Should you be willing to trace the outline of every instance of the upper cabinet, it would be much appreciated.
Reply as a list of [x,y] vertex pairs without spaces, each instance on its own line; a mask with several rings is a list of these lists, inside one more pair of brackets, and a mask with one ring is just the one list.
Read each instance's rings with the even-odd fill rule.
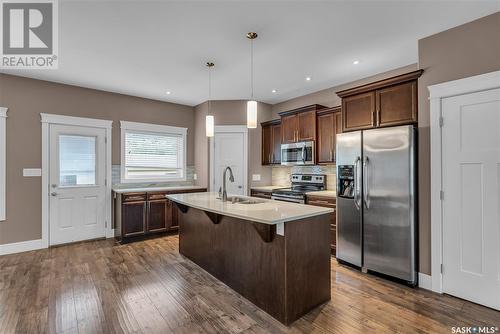
[[418,70],[412,72],[390,78],[365,85],[337,92],[337,95],[342,98],[342,131],[349,131],[415,123],[417,122],[417,80],[423,72],[423,70]]
[[285,144],[288,143],[293,143],[303,141],[316,140],[316,112],[321,109],[326,108],[323,106],[315,104],[308,106],[284,112],[278,113],[281,117],[281,143]]
[[330,108],[326,108],[318,111],[317,116],[317,163],[322,164],[335,163],[336,157],[336,134],[341,132],[341,110],[340,106]]
[[262,165],[279,164],[281,163],[281,122],[278,120],[272,120],[274,121],[265,122],[261,123],[262,129]]

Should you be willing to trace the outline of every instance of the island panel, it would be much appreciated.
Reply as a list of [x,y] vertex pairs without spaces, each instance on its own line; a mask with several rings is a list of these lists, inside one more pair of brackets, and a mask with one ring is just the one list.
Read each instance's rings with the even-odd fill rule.
[[186,213],[180,211],[179,252],[281,322],[288,325],[318,305],[330,300],[330,242],[329,238],[330,214],[321,215],[287,222],[284,227],[284,236],[276,234],[276,225],[269,225],[222,215],[215,218],[211,213],[188,206]]

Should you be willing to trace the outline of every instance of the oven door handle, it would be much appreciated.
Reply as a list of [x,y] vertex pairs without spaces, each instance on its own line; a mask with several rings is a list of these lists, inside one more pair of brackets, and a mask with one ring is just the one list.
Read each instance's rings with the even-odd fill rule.
[[291,202],[300,204],[304,204],[306,202],[302,199],[286,198],[279,196],[271,196],[271,199],[274,200],[287,202]]

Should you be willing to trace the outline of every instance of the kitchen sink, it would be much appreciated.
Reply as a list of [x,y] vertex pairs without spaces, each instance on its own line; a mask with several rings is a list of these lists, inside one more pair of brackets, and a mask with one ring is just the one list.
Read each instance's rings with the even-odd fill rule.
[[228,197],[228,202],[230,202],[233,204],[255,204],[264,203],[265,201],[252,198],[235,196],[231,196],[233,197]]

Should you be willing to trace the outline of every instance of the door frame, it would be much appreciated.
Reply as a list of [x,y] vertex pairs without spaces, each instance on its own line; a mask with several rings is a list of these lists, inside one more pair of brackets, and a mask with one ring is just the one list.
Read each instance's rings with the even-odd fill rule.
[[484,74],[434,85],[428,87],[430,95],[430,133],[431,185],[431,290],[438,293],[443,293],[443,279],[442,274],[443,252],[443,221],[442,190],[443,192],[442,173],[442,99],[450,97],[494,89],[500,88],[500,71],[496,71]]
[[214,137],[209,137],[209,153],[210,159],[209,166],[210,170],[209,173],[210,177],[209,182],[209,191],[213,192],[219,190],[214,189],[215,175],[215,163],[214,159],[215,141],[215,135],[218,133],[242,133],[244,139],[243,143],[244,147],[243,176],[243,186],[244,194],[248,195],[248,134],[248,128],[244,125],[227,125],[223,126],[214,126]]
[[85,127],[89,127],[105,129],[105,197],[106,204],[105,221],[105,234],[106,238],[110,238],[114,236],[114,229],[112,228],[111,213],[111,178],[112,164],[111,160],[112,156],[111,142],[112,138],[112,120],[107,120],[97,119],[40,113],[42,126],[42,248],[49,248],[49,231],[50,227],[49,220],[50,203],[49,198],[49,175],[50,158],[49,154],[50,140],[50,125],[67,125]]

